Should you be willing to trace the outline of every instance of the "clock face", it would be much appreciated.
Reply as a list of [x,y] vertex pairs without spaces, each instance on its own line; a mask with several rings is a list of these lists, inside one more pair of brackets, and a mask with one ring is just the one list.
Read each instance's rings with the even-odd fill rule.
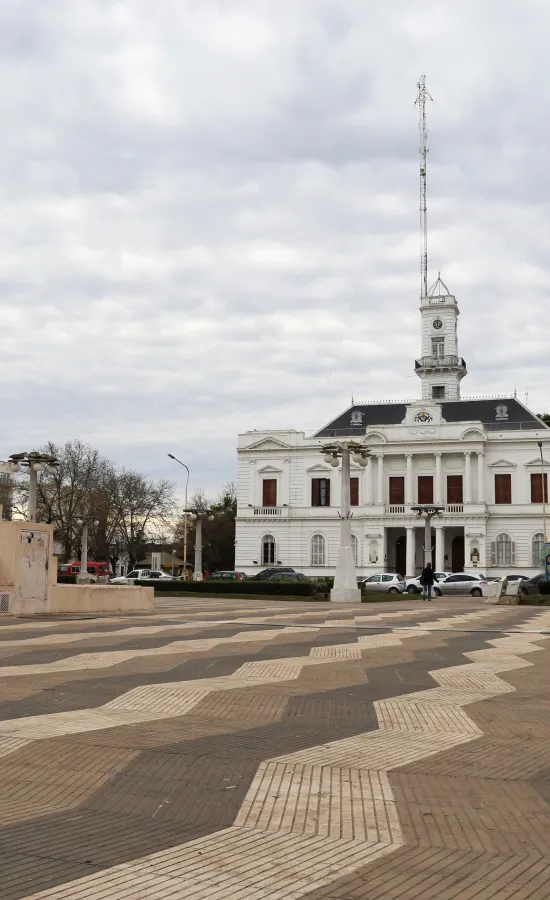
[[438,318],[433,321],[433,327],[434,329],[439,330],[442,328],[443,324],[441,319]]

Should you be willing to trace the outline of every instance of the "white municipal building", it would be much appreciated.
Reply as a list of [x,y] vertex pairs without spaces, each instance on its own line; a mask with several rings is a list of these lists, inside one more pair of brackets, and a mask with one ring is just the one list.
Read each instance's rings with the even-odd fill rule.
[[281,564],[313,576],[334,574],[340,539],[341,468],[335,469],[325,463],[319,448],[333,439],[353,438],[371,451],[368,467],[352,466],[351,489],[353,544],[358,576],[392,570],[408,577],[421,571],[423,556],[424,524],[411,509],[411,505],[435,503],[445,507],[432,528],[433,563],[437,571],[477,571],[495,576],[514,571],[530,575],[539,571],[543,538],[543,491],[550,465],[550,429],[515,397],[460,399],[460,383],[467,372],[465,360],[459,355],[457,336],[458,305],[440,279],[421,300],[421,354],[414,367],[422,383],[422,400],[410,403],[356,403],[311,437],[295,430],[252,431],[238,436],[238,508],[236,534],[236,569],[251,574],[264,567]]

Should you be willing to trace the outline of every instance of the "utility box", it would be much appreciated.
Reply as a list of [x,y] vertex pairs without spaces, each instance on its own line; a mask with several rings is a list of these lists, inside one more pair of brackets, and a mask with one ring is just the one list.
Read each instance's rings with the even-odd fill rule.
[[52,553],[53,549],[53,525],[21,521],[0,521],[0,612],[15,615],[33,615],[48,614],[52,585],[57,583],[57,565]]

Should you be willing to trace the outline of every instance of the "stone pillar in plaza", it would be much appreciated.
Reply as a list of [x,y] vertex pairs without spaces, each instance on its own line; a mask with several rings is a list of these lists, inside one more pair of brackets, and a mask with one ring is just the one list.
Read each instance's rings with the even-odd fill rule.
[[415,529],[412,527],[406,527],[406,577],[412,577],[416,574],[415,569]]
[[411,453],[406,454],[406,467],[405,490],[405,504],[409,505],[413,503],[413,470],[412,463],[413,457]]
[[484,502],[484,453],[480,452],[477,455],[477,502],[480,503]]
[[472,503],[472,489],[471,466],[471,452],[465,452],[465,474],[464,497],[464,503]]

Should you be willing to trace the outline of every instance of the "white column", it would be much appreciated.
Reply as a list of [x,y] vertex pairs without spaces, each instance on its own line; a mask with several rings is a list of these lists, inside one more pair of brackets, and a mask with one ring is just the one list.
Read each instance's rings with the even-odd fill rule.
[[465,482],[464,499],[465,503],[472,503],[472,490],[471,467],[471,452],[465,452]]
[[406,577],[413,577],[415,574],[415,556],[414,549],[415,529],[412,527],[406,527]]
[[371,505],[374,501],[374,458],[371,456],[369,459],[366,471],[366,503]]
[[442,453],[435,453],[435,492],[434,499],[435,503],[439,505],[443,503],[442,478]]
[[405,504],[410,506],[413,502],[413,477],[412,458],[412,454],[410,453],[406,455],[406,467],[405,490]]
[[480,451],[477,456],[477,502],[480,503],[484,502],[484,454]]
[[378,504],[385,504],[384,481],[384,458],[382,454],[378,454],[378,472],[377,470],[378,477],[377,500]]
[[361,592],[357,585],[357,581],[351,535],[350,508],[350,450],[346,446],[342,450],[342,479],[341,498],[340,545],[333,586],[330,595],[331,602],[347,603],[352,602],[361,603]]
[[444,570],[444,531],[443,526],[435,526],[435,567],[436,571],[440,572]]

